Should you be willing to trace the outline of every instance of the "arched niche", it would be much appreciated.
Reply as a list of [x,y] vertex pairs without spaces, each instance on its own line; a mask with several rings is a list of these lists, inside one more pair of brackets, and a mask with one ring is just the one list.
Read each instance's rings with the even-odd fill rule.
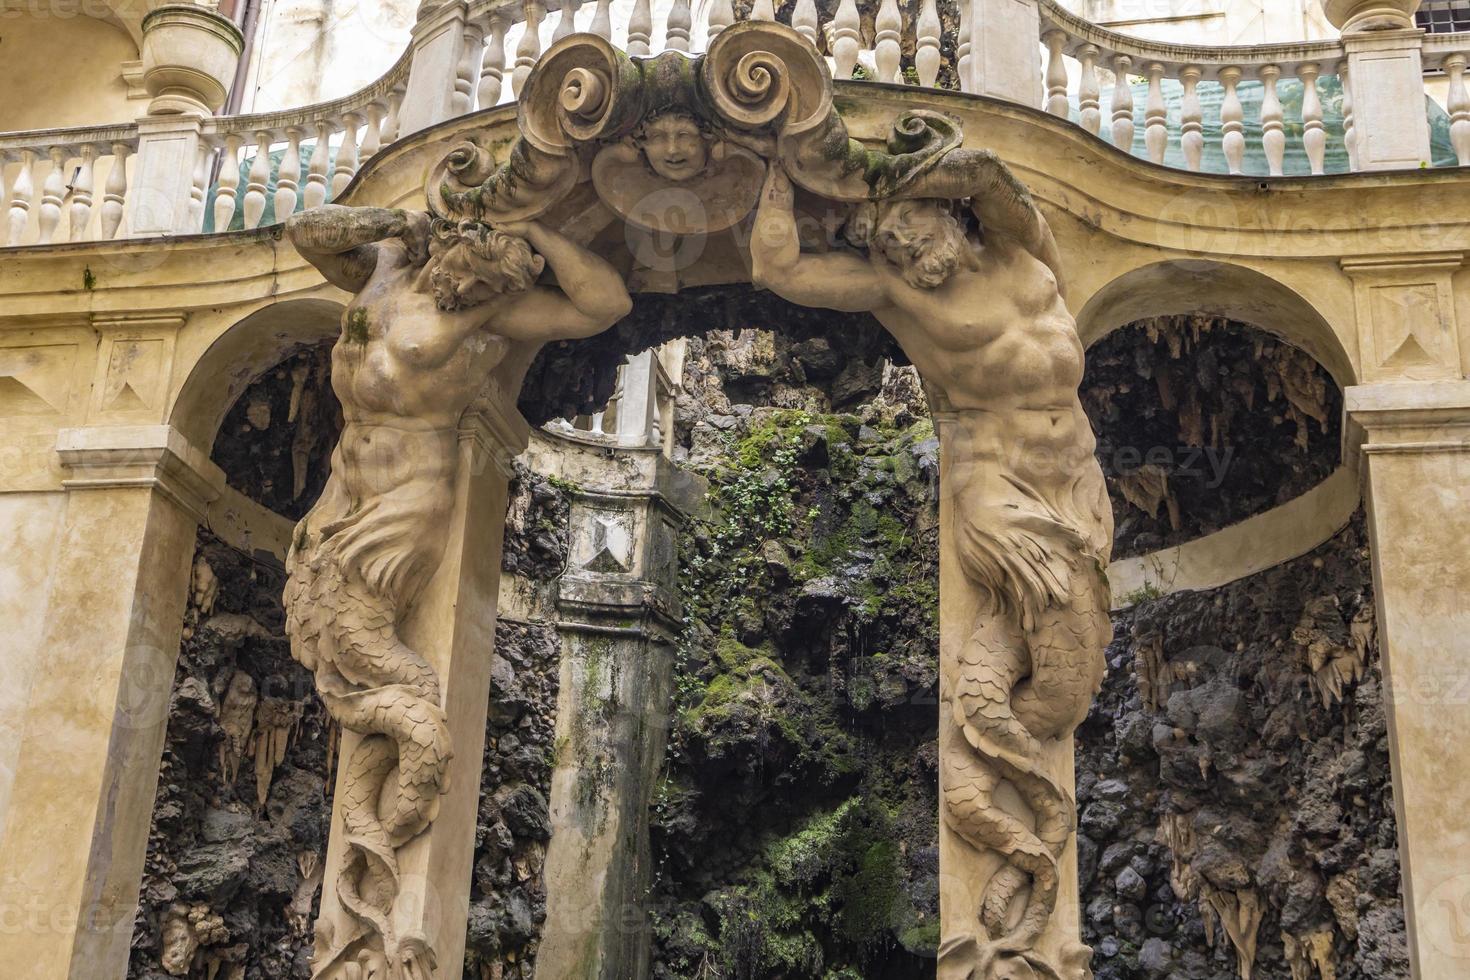
[[1199,313],[1225,317],[1258,327],[1302,349],[1325,367],[1342,389],[1357,382],[1353,356],[1342,344],[1340,334],[1316,307],[1292,288],[1264,274],[1244,266],[1213,260],[1170,260],[1136,268],[1114,279],[1087,299],[1077,315],[1079,333],[1084,345],[1089,346],[1110,332],[1135,321],[1161,315]]
[[339,333],[343,306],[333,300],[306,298],[276,302],[251,313],[224,331],[195,363],[183,383],[170,413],[169,422],[203,451],[212,447],[223,419],[250,383],[262,373],[274,367],[298,348],[333,338]]

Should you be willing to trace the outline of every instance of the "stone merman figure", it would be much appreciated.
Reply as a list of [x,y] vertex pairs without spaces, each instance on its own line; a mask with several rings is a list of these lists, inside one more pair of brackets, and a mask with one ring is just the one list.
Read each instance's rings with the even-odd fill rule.
[[[419,211],[328,206],[293,215],[285,229],[294,246],[335,285],[352,293],[332,356],[332,382],[346,421],[323,495],[294,531],[285,599],[293,656],[309,669],[333,718],[363,738],[349,760],[341,807],[348,851],[335,880],[338,908],[324,908],[318,922],[313,977],[331,979],[431,980],[438,969],[425,936],[395,934],[393,911],[399,892],[398,850],[432,823],[447,782],[452,747],[435,668],[398,638],[399,617],[439,567],[444,552],[460,452],[457,428],[465,411],[515,342],[538,342],[595,335],[625,315],[632,305],[620,275],[607,262],[538,224],[449,223]],[[536,283],[548,266],[559,286]]]
[[[1092,433],[1078,397],[1084,352],[1058,283],[1056,248],[1044,218],[999,162],[986,156],[988,193],[970,200],[978,228],[948,199],[895,200],[858,205],[845,227],[848,239],[865,251],[802,252],[797,232],[792,186],[779,161],[772,162],[759,203],[751,247],[752,281],[797,304],[873,314],[896,338],[922,375],[940,417],[953,503],[956,554],[969,582],[981,594],[980,612],[959,658],[946,659],[944,721],[962,732],[940,764],[948,827],[978,851],[998,854],[1004,862],[983,888],[970,933],[954,931],[942,938],[940,980],[1089,976],[1087,948],[1074,941],[1055,963],[1035,949],[1057,905],[1060,858],[1075,828],[1074,800],[1046,769],[1044,742],[1069,737],[1085,716],[1105,672],[1103,650],[1111,635],[1105,571],[1112,537],[1111,511]],[[1014,785],[1031,814],[1014,813],[998,803],[994,792],[1004,780]]]

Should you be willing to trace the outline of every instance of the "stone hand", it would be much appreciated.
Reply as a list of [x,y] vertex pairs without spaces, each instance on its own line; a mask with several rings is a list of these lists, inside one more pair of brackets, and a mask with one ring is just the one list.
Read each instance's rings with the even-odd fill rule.
[[493,225],[495,230],[530,241],[542,228],[536,221],[524,220],[520,221],[499,222]]

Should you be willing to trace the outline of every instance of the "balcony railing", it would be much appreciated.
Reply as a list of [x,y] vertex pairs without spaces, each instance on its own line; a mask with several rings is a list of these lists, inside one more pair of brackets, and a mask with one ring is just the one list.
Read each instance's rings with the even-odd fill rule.
[[[1241,174],[1326,173],[1357,169],[1358,132],[1349,87],[1343,83],[1348,59],[1342,40],[1240,47],[1196,47],[1141,40],[1101,28],[1047,0],[1042,0],[1037,43],[1046,110],[1153,163]],[[6,246],[128,236],[128,215],[183,207],[185,232],[257,227],[334,198],[370,158],[399,136],[399,112],[413,67],[411,48],[380,80],[349,97],[278,112],[205,119],[191,182],[172,199],[144,200],[129,187],[130,156],[139,150],[138,123],[0,134],[0,204]],[[470,7],[465,37],[474,39],[447,85],[452,115],[513,101],[547,45],[577,30],[601,35],[635,56],[670,50],[696,53],[736,19],[732,0],[713,0],[703,31],[694,29],[692,0],[674,0],[660,28],[654,24],[651,0],[636,0],[625,30],[614,31],[609,0],[582,5],[573,0],[479,0]],[[835,78],[976,91],[976,71],[971,62],[972,10],[982,0],[961,0],[957,37],[945,37],[937,0],[917,0],[917,7],[882,0],[867,31],[855,0],[843,0],[825,20],[813,0],[797,0],[788,23],[824,52]],[[1443,70],[1448,82],[1445,162],[1470,167],[1470,97],[1466,84],[1470,34],[1427,35],[1423,48],[1425,70]],[[756,0],[749,19],[775,20],[772,0]],[[1243,93],[1249,86],[1261,102],[1248,121]],[[1427,111],[1423,106],[1403,105],[1403,113]]]

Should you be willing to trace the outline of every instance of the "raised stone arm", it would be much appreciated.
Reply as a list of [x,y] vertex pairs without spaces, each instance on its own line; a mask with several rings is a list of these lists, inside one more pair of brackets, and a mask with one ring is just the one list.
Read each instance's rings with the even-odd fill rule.
[[1014,240],[1050,269],[1057,278],[1059,288],[1064,292],[1061,260],[1051,229],[1026,188],[993,152],[982,150],[961,149],[953,151],[945,161],[946,168],[952,167],[972,174],[971,209],[985,230]]
[[394,209],[326,205],[291,215],[286,222],[286,235],[299,252],[336,286],[355,293],[364,287],[376,266],[379,256],[378,243],[391,239],[402,239],[411,258],[417,263],[426,255],[428,218],[423,213]]
[[630,312],[633,304],[621,274],[605,260],[560,234],[534,221],[497,224],[496,229],[524,239],[545,261],[555,275],[560,288],[533,287],[522,294],[495,322],[494,331],[516,340],[542,341],[590,336],[607,328]]
[[802,253],[794,212],[794,193],[791,183],[779,161],[771,161],[758,205],[750,249],[752,265],[751,277],[754,284],[768,289],[791,302],[849,312],[866,312],[887,305],[887,298],[882,282],[865,257],[847,252]]

